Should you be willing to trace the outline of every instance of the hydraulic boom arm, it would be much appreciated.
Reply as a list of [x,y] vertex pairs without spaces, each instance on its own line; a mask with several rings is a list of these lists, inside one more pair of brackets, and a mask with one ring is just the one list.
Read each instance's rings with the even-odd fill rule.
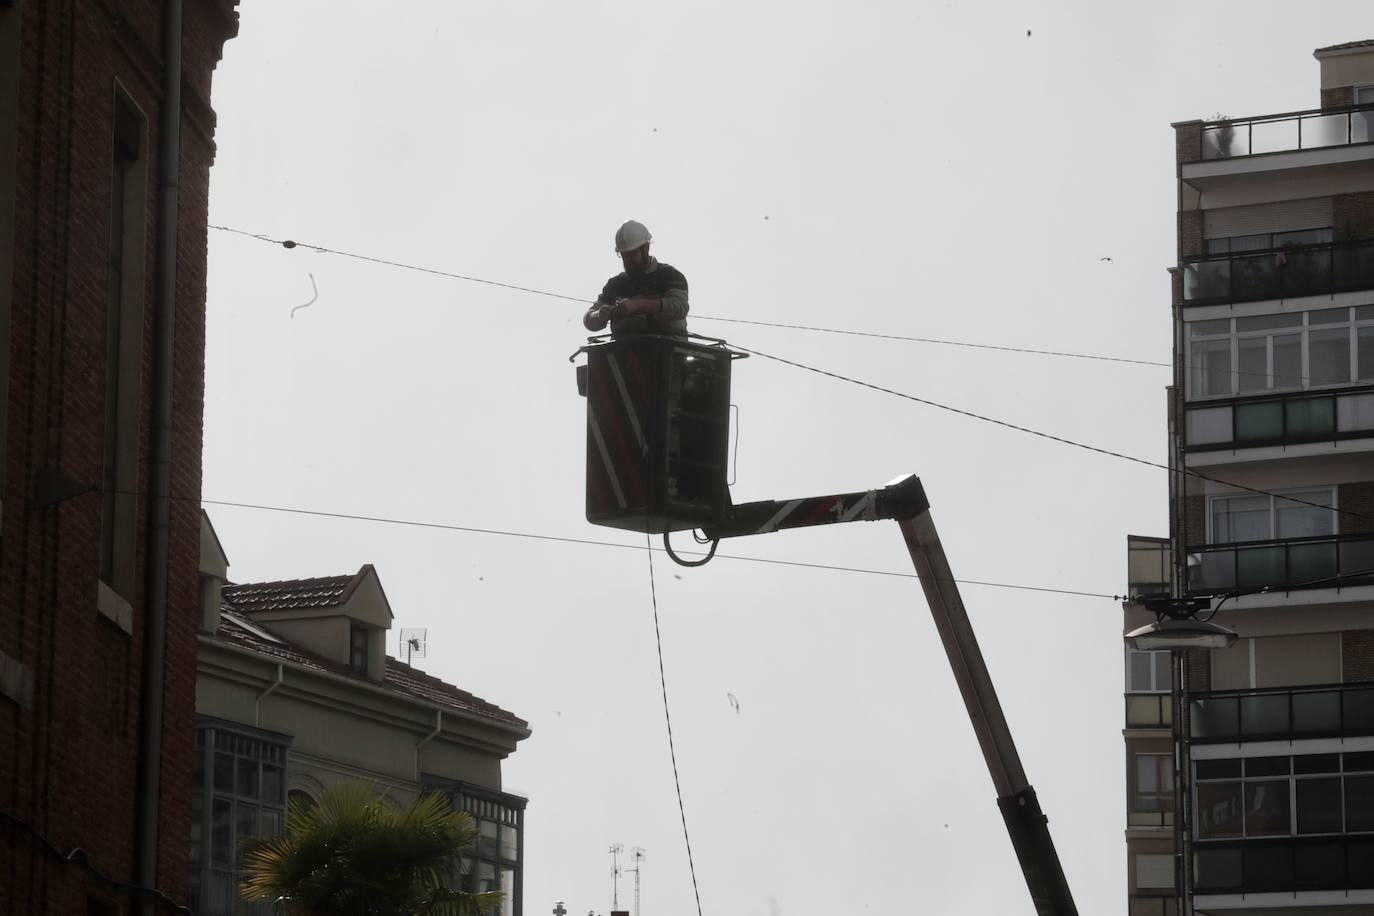
[[707,537],[720,538],[765,533],[782,529],[857,520],[895,519],[899,524],[997,792],[998,803],[1038,916],[1077,916],[1077,910],[1035,792],[1028,781],[930,513],[928,502],[918,477],[910,476],[881,490],[775,502],[758,502],[729,507],[721,524],[704,530]]

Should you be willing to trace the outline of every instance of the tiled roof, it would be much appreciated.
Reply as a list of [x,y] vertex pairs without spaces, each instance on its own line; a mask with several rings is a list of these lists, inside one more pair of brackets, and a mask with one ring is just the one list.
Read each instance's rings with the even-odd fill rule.
[[224,597],[239,611],[248,613],[307,608],[333,607],[343,603],[347,598],[351,586],[361,573],[350,575],[234,585],[226,584],[223,590]]
[[1368,39],[1343,43],[1316,49],[1316,53],[1320,53],[1330,51],[1343,50],[1364,47],[1374,47],[1374,39]]
[[[521,729],[529,727],[526,721],[499,707],[454,686],[388,656],[386,660],[387,667],[383,681],[379,683],[359,674],[348,667],[329,660],[292,644],[240,611],[237,600],[232,605],[226,604],[221,614],[218,638],[259,653],[295,663],[301,666],[350,678],[366,684],[383,687],[425,701],[475,715]],[[304,582],[325,582],[333,580],[298,580]],[[264,585],[296,584],[292,583],[268,583]],[[264,586],[242,586],[239,588],[255,588]],[[230,590],[227,586],[224,590],[227,597]],[[352,577],[337,577],[347,581]]]

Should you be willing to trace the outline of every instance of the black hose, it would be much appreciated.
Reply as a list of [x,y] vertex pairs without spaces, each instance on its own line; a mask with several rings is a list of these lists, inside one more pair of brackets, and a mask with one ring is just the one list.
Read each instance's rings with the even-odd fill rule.
[[711,539],[709,549],[706,555],[698,561],[684,561],[671,547],[669,532],[664,532],[663,537],[665,551],[672,560],[679,565],[686,567],[702,567],[714,557],[720,538]]

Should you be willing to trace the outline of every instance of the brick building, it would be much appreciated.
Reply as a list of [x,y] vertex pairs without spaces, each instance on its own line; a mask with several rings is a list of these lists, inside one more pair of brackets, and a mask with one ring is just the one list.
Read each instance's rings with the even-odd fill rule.
[[[1217,620],[1240,637],[1230,648],[1141,651],[1128,643],[1126,658],[1127,843],[1129,916],[1374,914],[1374,40],[1318,49],[1321,108],[1252,117],[1176,123],[1178,247],[1173,277],[1174,381],[1169,394],[1172,479],[1170,539],[1131,538],[1131,594],[1210,597]],[[1125,608],[1127,632],[1154,619],[1137,602]]]
[[[0,0],[0,911],[10,915],[160,912],[186,903],[195,685],[201,463],[208,184],[214,149],[210,86],[223,44],[238,28],[234,0]],[[155,888],[163,898],[131,887]]]

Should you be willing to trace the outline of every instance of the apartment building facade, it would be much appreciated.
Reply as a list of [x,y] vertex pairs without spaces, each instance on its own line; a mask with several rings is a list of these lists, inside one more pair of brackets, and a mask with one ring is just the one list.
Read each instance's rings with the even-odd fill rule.
[[[1169,539],[1130,539],[1131,594],[1139,596],[1210,596],[1216,619],[1240,637],[1231,648],[1140,651],[1126,644],[1126,746],[1128,891],[1130,916],[1374,913],[1374,40],[1317,49],[1321,78],[1320,107],[1305,111],[1175,124],[1178,183],[1177,264],[1173,273],[1174,381],[1169,393],[1171,530]],[[1125,606],[1126,632],[1155,619],[1135,600]]]
[[163,910],[186,903],[197,619],[170,611],[193,606],[196,591],[203,400],[208,186],[214,151],[211,81],[223,45],[237,30],[236,0],[3,0],[0,4],[0,912],[11,914],[117,914]]

